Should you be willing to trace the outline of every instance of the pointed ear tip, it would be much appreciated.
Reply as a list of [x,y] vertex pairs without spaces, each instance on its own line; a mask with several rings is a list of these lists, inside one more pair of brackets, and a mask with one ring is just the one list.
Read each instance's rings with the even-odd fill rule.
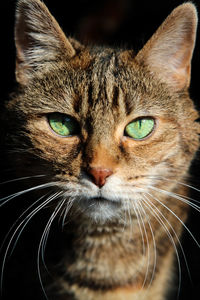
[[195,20],[197,21],[198,19],[197,9],[194,3],[192,2],[185,2],[174,9],[174,12],[178,13],[182,13],[183,14],[191,17]]
[[191,1],[187,1],[189,2],[186,2],[178,6],[192,10],[195,12],[197,11],[196,5],[192,2]]
[[18,12],[22,11],[20,10],[29,9],[34,9],[35,5],[37,7],[45,6],[44,3],[39,0],[18,0],[16,6],[17,13]]
[[29,0],[31,1],[23,0],[18,0],[17,3],[17,7],[19,7],[25,4],[27,4],[33,1]]
[[41,1],[39,0],[17,0],[17,5],[23,4],[34,3],[32,2],[36,3],[34,2],[41,3]]

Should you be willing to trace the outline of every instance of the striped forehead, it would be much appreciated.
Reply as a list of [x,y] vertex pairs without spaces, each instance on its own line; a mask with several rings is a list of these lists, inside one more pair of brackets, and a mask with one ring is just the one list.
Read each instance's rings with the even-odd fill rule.
[[92,68],[90,73],[89,80],[87,88],[88,92],[88,101],[90,108],[101,107],[108,108],[106,109],[112,108],[116,108],[120,103],[119,98],[122,98],[123,94],[120,85],[116,76],[119,72],[117,64],[117,60],[116,53],[112,52],[103,52],[98,55],[92,65]]
[[[127,116],[133,108],[134,102],[129,100],[127,96],[130,94],[130,87],[127,88],[128,83],[131,79],[131,74],[124,68],[120,62],[118,52],[108,49],[94,54],[93,53],[93,58],[88,68],[80,71],[77,75],[76,70],[71,80],[75,79],[76,84],[72,83],[73,88],[73,92],[76,96],[73,102],[75,112],[81,115],[81,117],[93,119],[101,118],[104,119],[109,116],[112,119],[119,115],[123,117]],[[132,88],[133,84],[131,84]]]
[[105,102],[107,105],[111,99],[110,98],[109,91],[114,83],[115,81],[114,75],[113,75],[115,67],[116,58],[114,54],[112,53],[106,54],[108,53],[101,53],[96,59],[94,62],[92,67],[91,80],[89,87],[90,91],[90,95],[95,102],[97,101]]

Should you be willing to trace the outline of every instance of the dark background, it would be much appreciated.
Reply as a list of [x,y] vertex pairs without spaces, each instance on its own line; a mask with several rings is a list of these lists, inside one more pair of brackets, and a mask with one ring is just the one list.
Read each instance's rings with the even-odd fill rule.
[[[71,1],[51,0],[46,0],[45,2],[51,12],[57,20],[67,35],[73,36],[82,41],[86,41],[91,43],[108,45],[116,47],[123,46],[135,49],[137,52],[154,32],[174,7],[184,2],[175,0],[154,1],[142,0],[75,0]],[[0,33],[1,65],[0,69],[1,81],[1,106],[10,93],[15,87],[15,76],[14,78],[15,64],[14,29],[14,13],[16,4],[16,0],[5,0],[0,2],[0,10],[1,16]],[[182,264],[182,280],[180,300],[197,299],[200,297],[200,250],[197,245],[193,242],[188,233],[183,236],[183,245],[192,277],[193,283],[190,282],[184,262]],[[200,48],[200,38],[198,29],[196,47],[194,53],[192,65],[192,78],[190,92],[198,109],[200,108],[200,56],[199,52]],[[200,214],[192,211],[187,225],[200,243],[200,237],[199,231],[200,225]],[[197,158],[192,168],[193,179],[190,184],[200,187],[199,182],[199,152]],[[196,199],[200,199],[199,192],[193,192],[192,197]],[[197,0],[192,2],[196,5],[200,13],[200,1]],[[176,297],[172,296],[168,299],[176,299]],[[11,282],[10,287],[14,284]]]

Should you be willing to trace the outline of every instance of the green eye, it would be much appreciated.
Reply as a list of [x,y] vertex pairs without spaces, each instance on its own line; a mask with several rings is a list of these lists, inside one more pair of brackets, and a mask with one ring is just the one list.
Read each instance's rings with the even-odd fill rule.
[[49,113],[48,119],[51,129],[57,134],[61,136],[67,137],[73,135],[77,134],[79,130],[78,122],[71,117],[64,114],[58,113],[51,113],[50,115]]
[[125,128],[125,135],[126,135],[136,140],[140,140],[143,139],[149,135],[153,130],[155,126],[155,120],[152,118],[145,118],[145,117],[136,120],[128,124]]

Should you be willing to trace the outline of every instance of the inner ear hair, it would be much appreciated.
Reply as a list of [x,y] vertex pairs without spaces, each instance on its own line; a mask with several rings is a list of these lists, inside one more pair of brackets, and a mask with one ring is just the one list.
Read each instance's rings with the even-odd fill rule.
[[63,32],[55,19],[51,14],[46,6],[39,0],[19,0],[17,4],[15,31],[15,41],[17,53],[16,66],[16,77],[18,82],[22,84],[26,84],[32,75],[32,71],[43,67],[44,63],[54,61],[60,56],[70,58],[75,55],[75,50],[72,45]]
[[175,9],[172,12],[138,54],[136,58],[139,62],[145,65],[163,81],[170,85],[174,90],[180,90],[188,87],[190,83],[190,79],[191,61],[195,44],[197,24],[197,13],[196,8],[192,3],[188,2],[179,6]]

